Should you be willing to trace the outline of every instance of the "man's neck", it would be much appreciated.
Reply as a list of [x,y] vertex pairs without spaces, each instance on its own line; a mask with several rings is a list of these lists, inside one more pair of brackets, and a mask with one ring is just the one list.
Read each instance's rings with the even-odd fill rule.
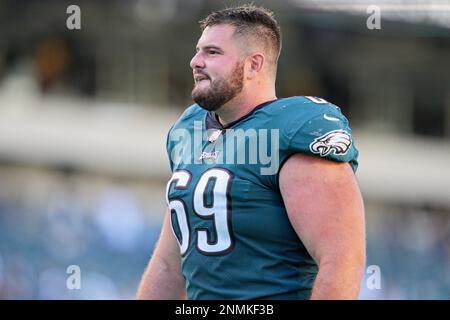
[[214,112],[218,115],[218,119],[222,126],[225,126],[239,119],[247,114],[252,111],[255,107],[268,101],[276,100],[277,98],[274,92],[273,95],[266,95],[259,97],[250,97],[249,99],[245,99],[238,97],[234,98]]

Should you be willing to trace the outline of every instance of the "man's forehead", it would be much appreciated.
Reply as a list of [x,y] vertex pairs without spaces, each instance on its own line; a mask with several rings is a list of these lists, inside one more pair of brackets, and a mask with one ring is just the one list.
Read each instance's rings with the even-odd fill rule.
[[220,24],[222,25],[207,26],[204,30],[199,40],[198,39],[197,47],[212,46],[219,47],[230,44],[232,37],[234,33],[235,27],[227,24]]

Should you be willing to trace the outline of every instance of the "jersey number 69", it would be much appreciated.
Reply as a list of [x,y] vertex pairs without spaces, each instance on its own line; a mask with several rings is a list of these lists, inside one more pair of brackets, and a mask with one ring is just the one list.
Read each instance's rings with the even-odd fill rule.
[[[194,189],[192,201],[192,206],[194,214],[200,218],[206,220],[211,220],[215,234],[215,239],[212,239],[208,229],[198,227],[191,231],[191,227],[187,212],[187,206],[184,200],[180,198],[174,198],[168,199],[169,190],[172,184],[174,184],[174,189],[183,190],[187,189],[192,179],[191,173],[186,170],[181,170],[175,171],[167,185],[166,194],[166,199],[170,213],[175,213],[176,219],[181,235],[181,240],[175,235],[180,245],[180,252],[182,256],[186,254],[190,243],[192,233],[196,233],[196,247],[199,252],[206,255],[221,255],[227,253],[233,246],[233,241],[231,221],[231,200],[229,196],[229,192],[233,175],[227,170],[220,168],[212,168],[205,171],[200,177]],[[174,224],[172,220],[172,229]]]

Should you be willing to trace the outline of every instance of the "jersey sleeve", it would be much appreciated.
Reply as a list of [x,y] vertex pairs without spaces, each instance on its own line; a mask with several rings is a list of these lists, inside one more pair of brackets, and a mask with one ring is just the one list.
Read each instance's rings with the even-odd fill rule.
[[174,165],[172,161],[171,152],[171,148],[172,150],[171,144],[169,138],[173,127],[168,131],[166,139],[166,150],[168,158],[170,169],[172,173],[173,171],[173,167]]
[[328,113],[324,112],[313,116],[305,122],[290,136],[288,148],[289,154],[299,153],[298,152],[320,157],[339,162],[349,162],[355,172],[358,166],[358,151],[355,146],[351,130],[347,119],[341,112],[332,112]]

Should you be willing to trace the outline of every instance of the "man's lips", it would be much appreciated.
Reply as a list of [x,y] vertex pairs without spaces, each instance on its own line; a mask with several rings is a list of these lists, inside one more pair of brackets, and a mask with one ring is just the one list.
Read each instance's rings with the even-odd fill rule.
[[195,82],[199,82],[203,80],[209,80],[209,77],[203,74],[196,74],[198,75],[194,75],[194,78]]

